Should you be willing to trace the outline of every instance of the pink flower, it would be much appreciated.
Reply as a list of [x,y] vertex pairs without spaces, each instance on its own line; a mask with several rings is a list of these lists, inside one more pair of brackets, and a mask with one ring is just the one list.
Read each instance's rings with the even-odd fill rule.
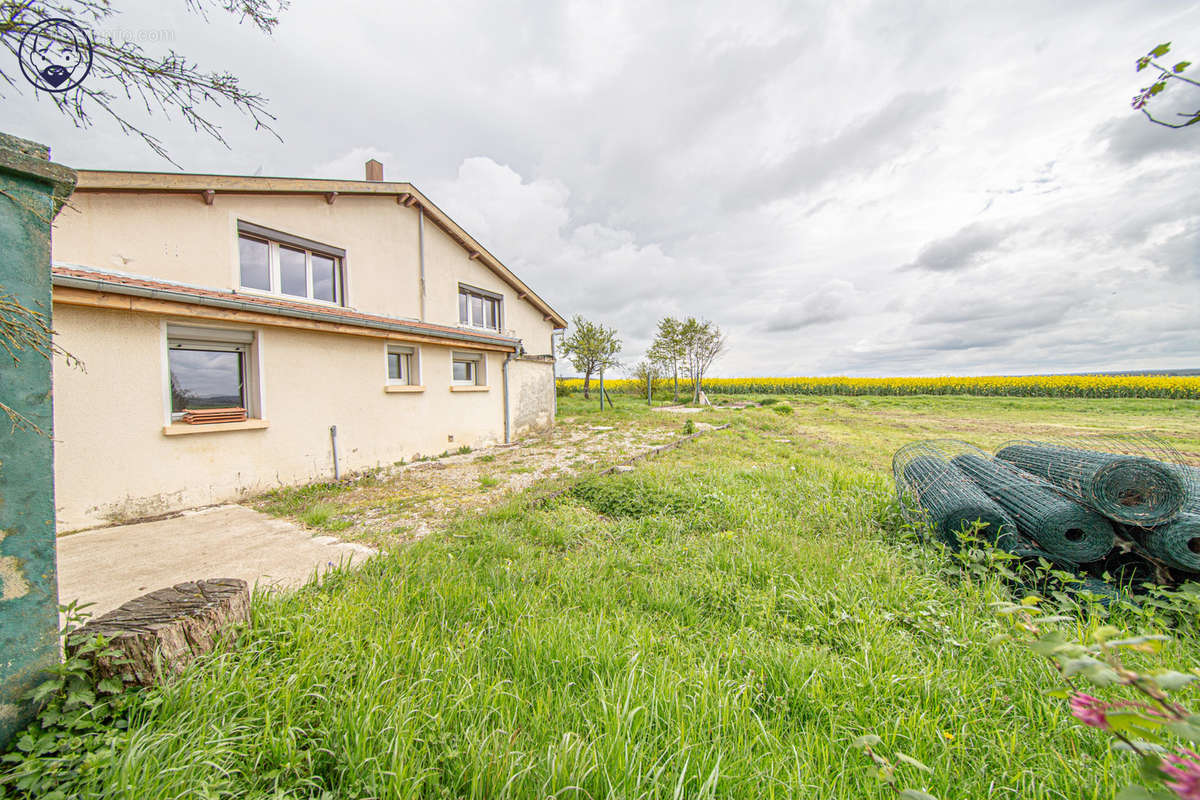
[[1081,693],[1074,693],[1070,699],[1071,714],[1084,724],[1104,730],[1109,728],[1105,714],[1110,705],[1092,696]]
[[1184,800],[1200,800],[1200,755],[1188,749],[1180,750],[1184,755],[1169,754],[1163,756],[1163,760],[1160,766],[1161,771],[1171,778],[1164,783]]

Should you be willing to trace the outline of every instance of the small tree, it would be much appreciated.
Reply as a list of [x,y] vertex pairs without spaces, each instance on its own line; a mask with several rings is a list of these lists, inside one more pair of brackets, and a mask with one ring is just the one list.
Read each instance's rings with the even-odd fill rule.
[[674,383],[673,394],[674,403],[679,401],[679,381],[680,363],[684,359],[686,352],[682,335],[682,322],[669,316],[659,320],[656,335],[647,354],[649,360],[663,367],[664,371],[672,375]]
[[647,398],[651,402],[654,385],[659,379],[659,365],[649,360],[642,360],[635,365],[631,373],[632,381],[632,390],[636,395]]
[[685,369],[693,384],[692,402],[698,402],[702,388],[703,377],[713,362],[724,352],[726,344],[726,336],[716,324],[706,320],[690,317],[681,324],[680,335],[683,344]]
[[616,358],[621,349],[621,341],[615,329],[585,319],[577,314],[572,319],[572,333],[562,341],[562,354],[569,359],[576,370],[584,375],[584,398],[589,400],[590,379],[592,375],[619,364]]

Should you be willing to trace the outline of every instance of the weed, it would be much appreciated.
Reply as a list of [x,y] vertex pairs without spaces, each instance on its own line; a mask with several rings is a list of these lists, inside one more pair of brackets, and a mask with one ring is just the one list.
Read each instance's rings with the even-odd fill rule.
[[463,455],[468,454],[472,452],[472,448],[468,445],[461,445],[454,453],[458,455]]
[[489,454],[480,456],[475,459],[476,463],[490,463],[495,461],[495,455]]
[[479,476],[478,480],[481,489],[488,489],[499,485],[501,481],[497,478],[489,475]]
[[689,419],[684,422],[683,429],[683,435],[690,435],[695,433],[696,428],[693,420]]
[[352,526],[353,522],[347,519],[337,517],[339,510],[338,506],[328,503],[317,503],[299,514],[299,519],[308,526],[333,531],[339,531],[344,530]]

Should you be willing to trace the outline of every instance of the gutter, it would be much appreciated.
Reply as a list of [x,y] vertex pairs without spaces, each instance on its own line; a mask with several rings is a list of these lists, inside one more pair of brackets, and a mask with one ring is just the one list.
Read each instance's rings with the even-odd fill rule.
[[321,311],[263,305],[232,298],[218,298],[191,294],[186,292],[135,286],[91,278],[53,274],[52,285],[89,291],[154,299],[240,311],[338,324],[426,337],[437,337],[455,341],[517,348],[521,340],[480,336],[466,332],[434,330],[401,322],[371,321],[345,317]]

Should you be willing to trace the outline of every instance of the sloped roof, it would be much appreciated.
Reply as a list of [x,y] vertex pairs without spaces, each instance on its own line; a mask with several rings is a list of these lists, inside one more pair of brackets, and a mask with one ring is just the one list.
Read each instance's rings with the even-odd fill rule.
[[77,192],[194,193],[212,198],[223,193],[240,194],[314,194],[334,198],[339,195],[374,195],[394,197],[397,203],[423,210],[430,221],[441,229],[477,260],[516,291],[519,299],[530,303],[542,312],[546,321],[553,322],[556,328],[566,328],[566,320],[509,269],[409,182],[365,181],[226,175],[87,170],[78,170]]

